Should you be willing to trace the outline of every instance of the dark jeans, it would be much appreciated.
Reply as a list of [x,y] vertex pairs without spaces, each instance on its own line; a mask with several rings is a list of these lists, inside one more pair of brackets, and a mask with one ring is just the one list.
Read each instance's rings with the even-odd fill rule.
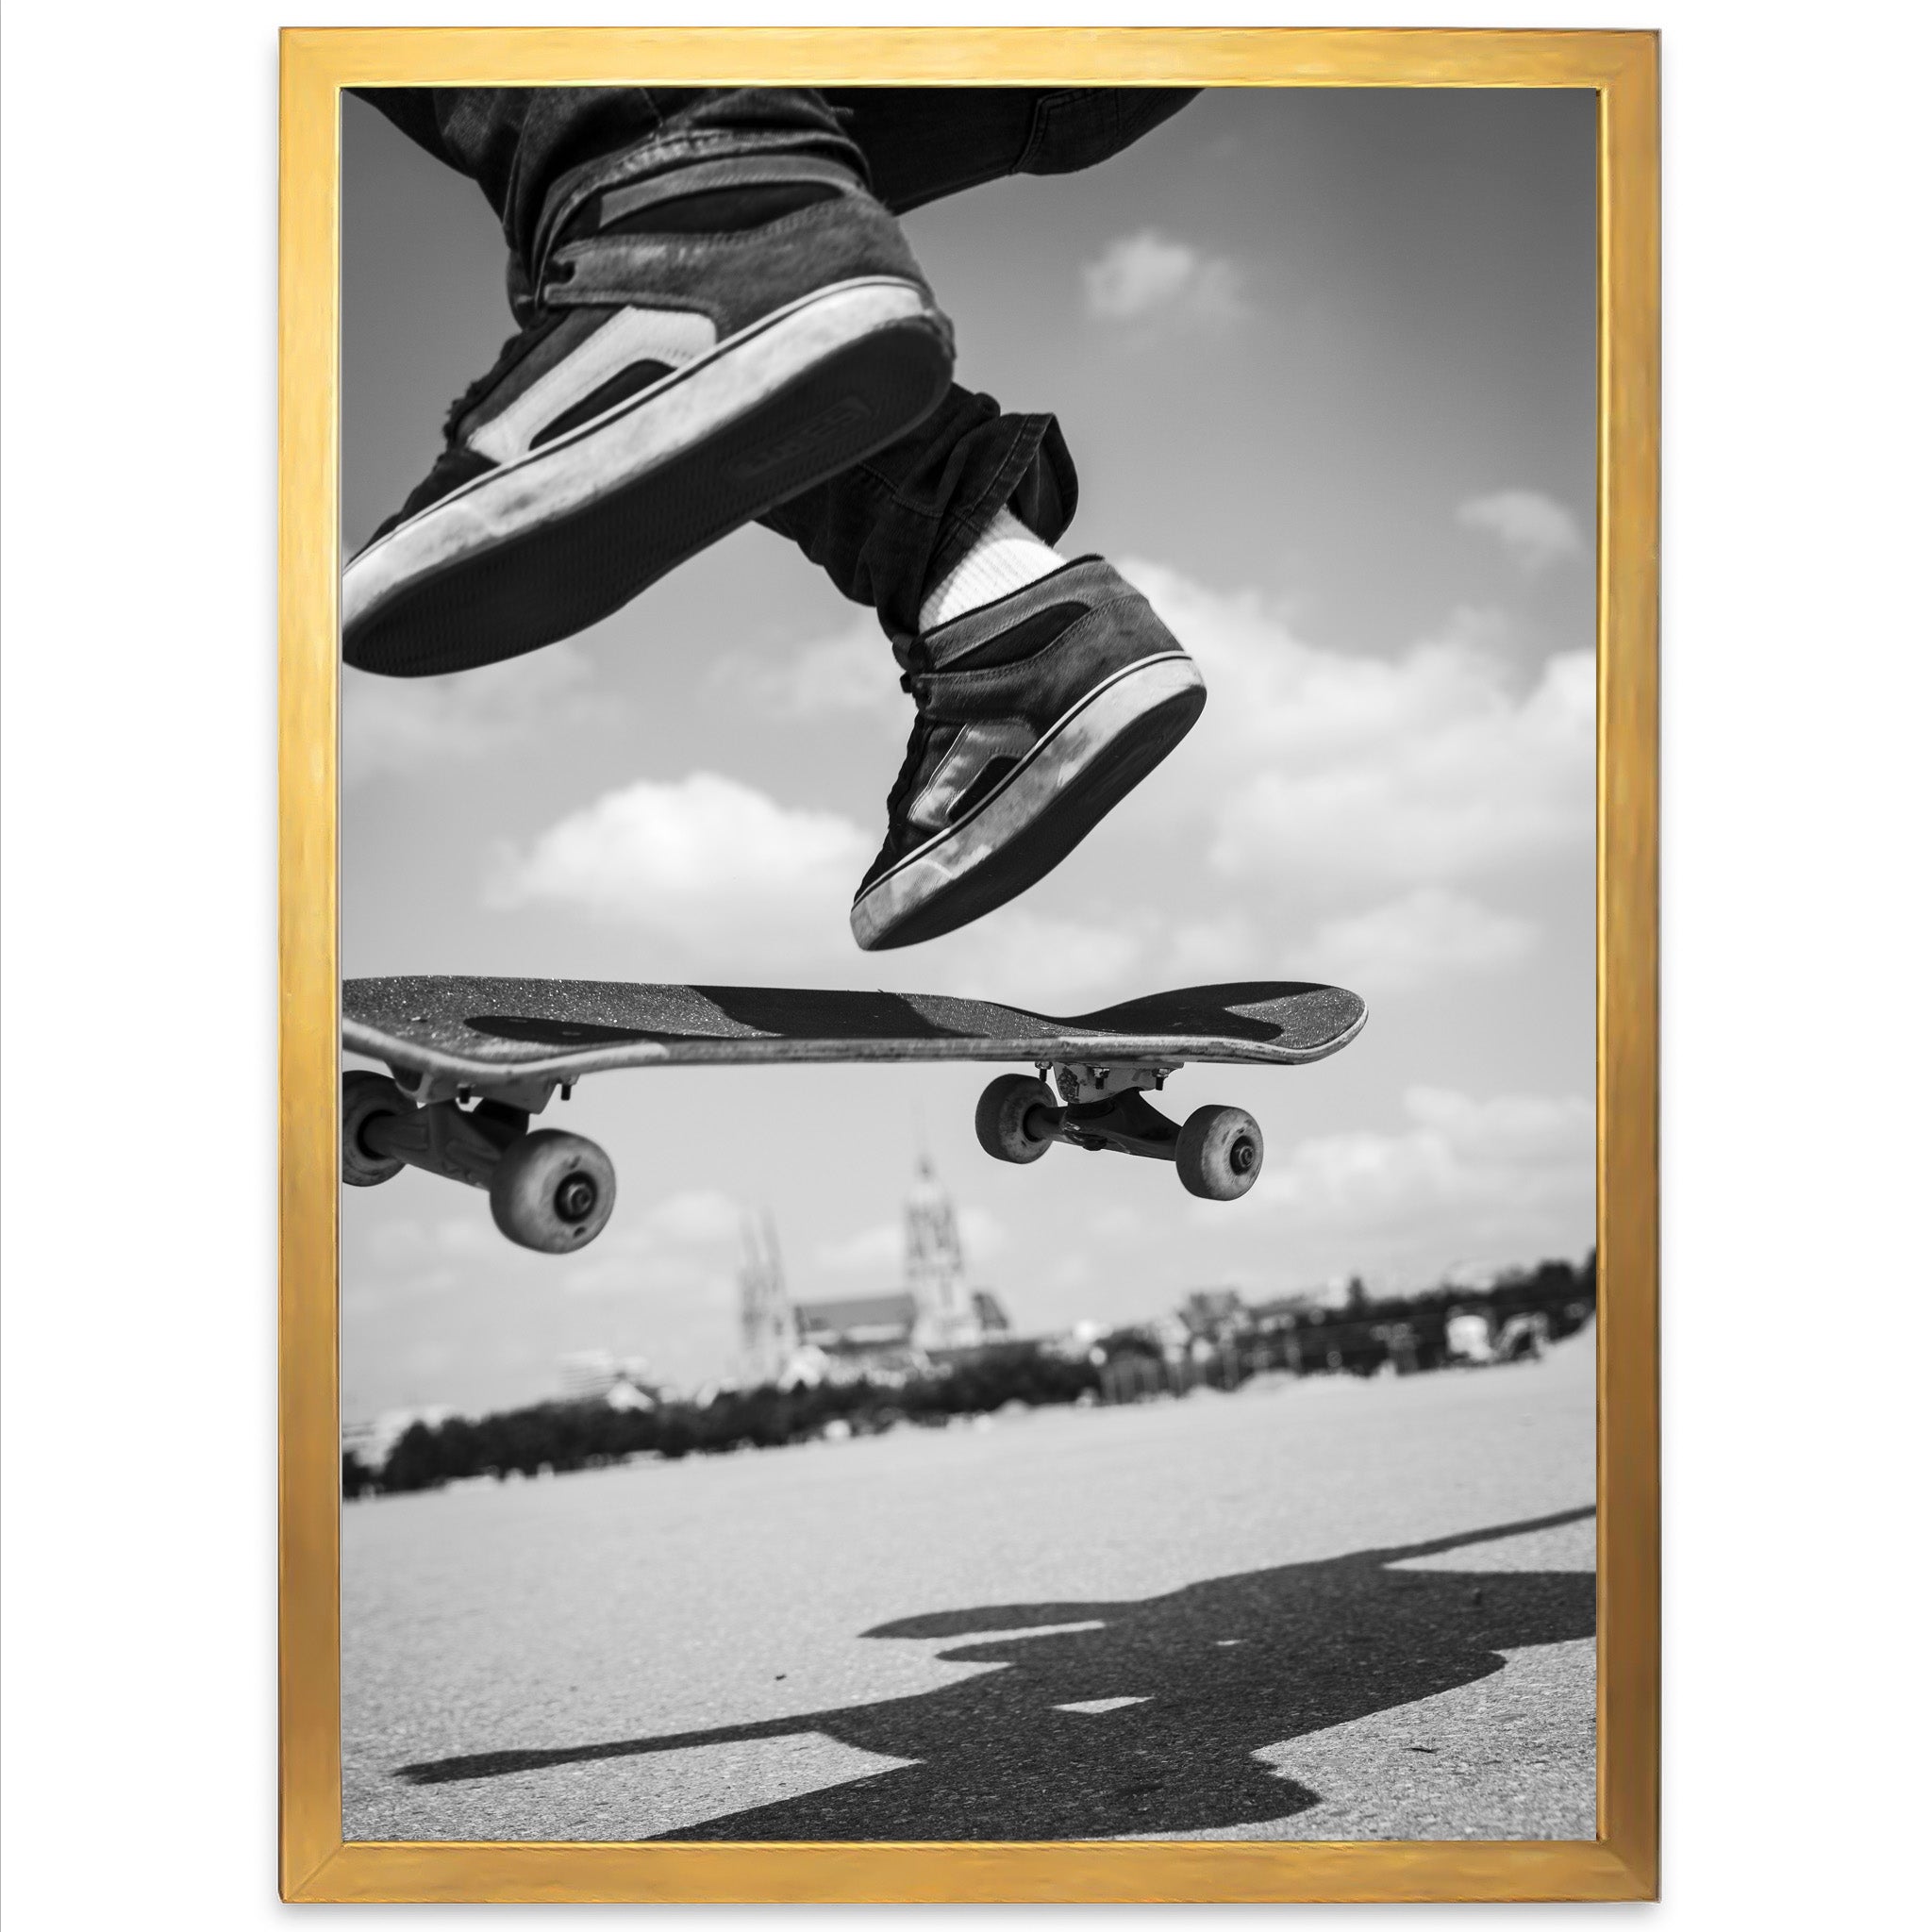
[[[502,221],[510,251],[510,296],[522,318],[543,242],[588,189],[621,177],[625,152],[687,148],[712,156],[754,149],[762,138],[808,131],[861,160],[877,198],[897,213],[1006,175],[1074,173],[1115,154],[1187,104],[1192,90],[864,89],[859,90],[565,88],[481,90],[374,89],[357,92],[427,151],[477,181]],[[923,595],[955,565],[1002,506],[1051,543],[1063,533],[1076,508],[1077,479],[1069,451],[1052,415],[1006,415],[992,398],[954,386],[937,409],[906,436],[826,482],[784,503],[760,521],[794,541],[849,598],[873,606],[890,630],[913,633]]]

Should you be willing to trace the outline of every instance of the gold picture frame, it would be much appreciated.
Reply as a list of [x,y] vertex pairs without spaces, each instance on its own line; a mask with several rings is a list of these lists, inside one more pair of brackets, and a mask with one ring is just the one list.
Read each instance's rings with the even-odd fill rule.
[[[1657,1895],[1659,1657],[1657,1374],[1657,659],[1658,225],[1657,38],[1652,32],[1219,29],[287,29],[282,35],[280,179],[280,1887],[286,1900],[1615,1900]],[[339,1619],[337,553],[340,92],[350,85],[566,84],[638,80],[1574,89],[1598,95],[1598,1835],[1590,1841],[826,1844],[343,1842]]]

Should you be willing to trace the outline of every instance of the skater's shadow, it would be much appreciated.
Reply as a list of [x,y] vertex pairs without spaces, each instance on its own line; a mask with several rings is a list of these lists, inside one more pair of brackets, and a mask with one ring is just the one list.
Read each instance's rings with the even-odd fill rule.
[[[1405,1570],[1395,1563],[1588,1518],[1588,1507],[1426,1542],[1221,1577],[1141,1601],[1033,1603],[940,1612],[876,1626],[871,1638],[975,1639],[937,1654],[950,1661],[1003,1666],[925,1693],[765,1722],[547,1750],[508,1750],[408,1764],[395,1774],[417,1786],[469,1780],[609,1758],[815,1732],[869,1752],[916,1762],[663,1836],[693,1840],[1051,1840],[1193,1831],[1259,1823],[1301,1811],[1318,1799],[1251,1755],[1259,1748],[1469,1684],[1504,1667],[1500,1651],[1590,1637],[1595,1629],[1593,1573]],[[1122,1699],[1105,1712],[1063,1708]]]

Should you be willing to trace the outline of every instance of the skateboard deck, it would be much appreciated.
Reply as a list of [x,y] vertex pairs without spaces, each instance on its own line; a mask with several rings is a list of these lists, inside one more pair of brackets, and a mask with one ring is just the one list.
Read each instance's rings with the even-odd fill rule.
[[536,1078],[567,1083],[595,1072],[656,1065],[804,1061],[1156,1059],[1297,1065],[1324,1058],[1345,1045],[1365,1022],[1365,1003],[1342,988],[1293,982],[1241,982],[1162,992],[1084,1015],[1061,1018],[992,1003],[913,993],[440,976],[353,979],[343,987],[343,1045],[389,1064],[461,1082],[478,1093]]
[[1166,1118],[1145,1097],[1189,1062],[1291,1066],[1321,1060],[1343,1048],[1366,1022],[1365,1003],[1343,988],[1298,982],[1248,981],[1181,989],[1069,1017],[941,994],[436,976],[353,979],[342,987],[342,1043],[349,1052],[384,1062],[391,1074],[351,1071],[343,1078],[343,1179],[351,1185],[377,1185],[409,1165],[488,1191],[497,1225],[509,1240],[542,1252],[567,1253],[593,1239],[611,1214],[616,1171],[600,1147],[574,1133],[529,1130],[529,1117],[587,1075],[638,1067],[710,1064],[920,1061],[1031,1062],[1040,1076],[1004,1074],[984,1091],[974,1120],[980,1145],[996,1159],[1030,1164],[1056,1143],[1171,1160],[1191,1193],[1231,1201],[1252,1188],[1263,1157],[1259,1124],[1241,1108],[1200,1107],[1183,1123]]

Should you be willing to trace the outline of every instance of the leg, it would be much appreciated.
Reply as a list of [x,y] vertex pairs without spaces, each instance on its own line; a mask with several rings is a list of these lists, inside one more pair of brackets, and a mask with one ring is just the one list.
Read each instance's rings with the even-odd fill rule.
[[[1052,418],[1003,416],[992,399],[931,382],[935,337],[950,365],[950,333],[890,217],[862,183],[877,177],[894,206],[909,207],[1008,172],[1070,172],[1110,155],[1185,103],[1174,93],[867,91],[831,103],[804,90],[560,90],[420,93],[380,107],[419,142],[478,180],[505,223],[521,337],[453,412],[445,460],[351,567],[343,593],[349,661],[402,674],[447,670],[535,647],[595,621],[680,560],[754,515],[799,543],[846,594],[879,610],[918,707],[911,744],[889,802],[887,841],[854,902],[852,929],[865,948],[900,945],[946,932],[1001,905],[1051,870],[1192,725],[1204,695],[1191,661],[1138,593],[1097,558],[1068,564],[1047,547],[1073,517],[1078,484]],[[675,434],[729,355],[756,375],[759,346],[792,310],[834,346],[821,370],[789,363],[744,436],[725,408],[666,458],[645,434],[645,468],[594,496],[637,421],[662,412]],[[876,162],[848,137],[856,127],[873,140]]]
[[1051,415],[1004,415],[993,399],[953,385],[939,408],[914,430],[819,486],[788,499],[758,521],[793,541],[847,598],[873,608],[894,641],[916,636],[926,591],[952,572],[1002,508],[1009,508],[1046,543],[1058,540],[1072,521],[1077,502],[1077,475],[1057,422]]
[[694,91],[658,91],[636,88],[481,89],[374,88],[353,91],[437,158],[476,181],[501,222],[513,258],[526,272],[531,264],[544,204],[551,186],[573,170],[648,142],[678,106],[688,104]]
[[945,397],[952,337],[892,217],[867,190],[865,161],[824,100],[808,90],[738,89],[657,92],[641,90],[432,91],[375,104],[417,141],[479,181],[502,218],[511,249],[511,302],[522,327],[491,372],[451,409],[445,451],[426,479],[348,566],[343,580],[343,655],[357,667],[405,675],[458,670],[535,648],[588,626],[717,538],[895,440]]
[[[369,89],[358,92],[429,153],[476,180],[505,226],[512,305],[521,323],[532,324],[548,248],[601,191],[641,174],[672,172],[681,155],[769,157],[774,147],[830,153],[865,170],[881,203],[898,212],[1010,173],[1066,173],[1096,164],[1169,118],[1193,96],[1189,90],[850,89],[821,96],[803,90]],[[878,610],[890,632],[910,636],[928,591],[949,575],[1003,508],[1050,544],[1073,517],[1077,489],[1071,458],[1051,417],[1001,415],[995,403],[955,387],[916,430],[843,473],[810,462],[828,480],[792,493],[763,520],[799,544],[845,594]],[[477,478],[475,425],[453,421],[451,454],[378,537]],[[434,652],[411,664],[354,641],[350,660],[381,670],[458,668]],[[545,640],[536,612],[507,640],[520,650]],[[371,630],[352,598],[349,632]],[[564,616],[567,598],[549,602],[552,618]],[[478,649],[474,622],[462,648]]]
[[[847,597],[874,608],[895,638],[918,633],[920,608],[1004,508],[1048,545],[1062,536],[1074,512],[1078,488],[1072,459],[1053,417],[1003,415],[992,399],[954,386],[944,404],[905,437],[818,488],[792,498],[760,521],[794,541]],[[1096,165],[1180,111],[1197,90],[1125,89],[879,88],[828,91],[824,98],[865,155],[874,192],[897,214],[1010,174],[1068,174]]]
[[[828,91],[822,96],[867,160],[873,193],[896,214],[1010,174],[1050,175],[1084,170],[1122,150],[1184,108],[1198,91],[1178,89],[864,88]],[[436,158],[475,180],[503,222],[511,251],[527,261],[549,184],[569,171],[648,139],[668,118],[722,91],[615,88],[485,89],[371,88],[353,91]]]
[[880,88],[827,91],[826,99],[839,111],[868,159],[874,193],[897,214],[1009,174],[1050,175],[1081,171],[1106,160],[1179,111],[1199,91],[1181,89]]
[[[1070,563],[1050,549],[1072,520],[1078,494],[1074,464],[1053,417],[1001,415],[994,401],[954,386],[941,408],[893,444],[765,515],[764,524],[794,540],[845,594],[878,610],[918,708],[905,760],[888,801],[886,840],[856,895],[850,924],[861,947],[881,950],[941,936],[1005,904],[1052,870],[1191,727],[1206,696],[1198,672],[1143,598],[1097,557]],[[1105,158],[1179,109],[1191,95],[1180,91],[867,90],[828,95],[865,151],[875,191],[899,210],[1007,174],[1073,172]]]

